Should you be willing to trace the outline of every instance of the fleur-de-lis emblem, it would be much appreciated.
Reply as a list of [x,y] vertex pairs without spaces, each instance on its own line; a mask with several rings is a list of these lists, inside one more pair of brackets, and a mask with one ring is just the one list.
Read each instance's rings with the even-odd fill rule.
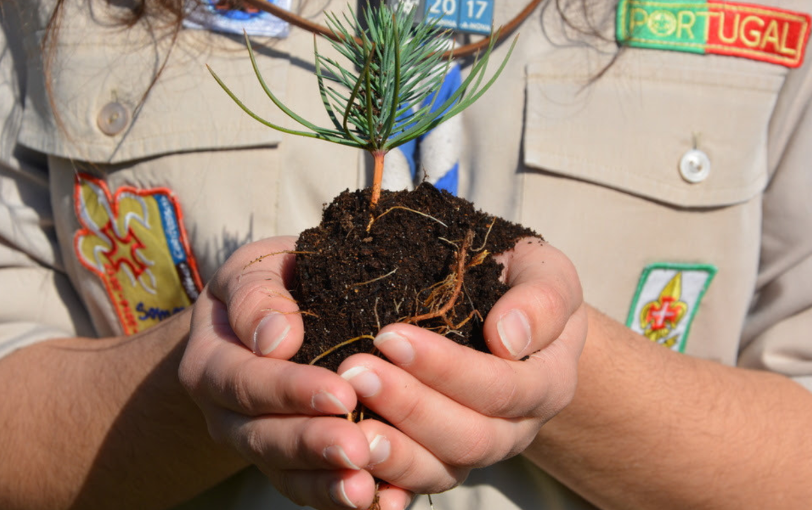
[[639,316],[640,324],[644,336],[655,342],[671,347],[678,340],[679,334],[671,334],[688,311],[688,305],[680,300],[681,294],[681,271],[676,274],[662,290],[657,300],[650,302],[643,306]]

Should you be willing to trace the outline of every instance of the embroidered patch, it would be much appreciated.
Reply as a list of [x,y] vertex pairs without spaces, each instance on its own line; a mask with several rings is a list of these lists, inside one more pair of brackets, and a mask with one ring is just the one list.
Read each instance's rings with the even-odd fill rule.
[[81,173],[76,176],[74,194],[75,211],[82,228],[74,235],[74,247],[79,260],[84,266],[101,279],[117,314],[125,334],[137,333],[184,309],[195,301],[202,287],[195,260],[189,247],[179,205],[171,191],[165,188],[142,190],[131,187],[121,187],[112,196],[105,182],[86,174]]
[[660,263],[647,266],[642,273],[627,320],[627,326],[655,342],[666,346],[678,352],[684,352],[691,325],[701,300],[717,270],[714,266],[709,265]]
[[[266,12],[249,6],[234,8],[234,0],[205,0],[199,3],[191,3],[192,7],[186,14],[183,24],[185,28],[200,29],[242,35],[244,31],[247,35],[280,38],[288,37],[290,24]],[[268,0],[269,2],[286,10],[290,10],[291,0]]]
[[793,68],[802,64],[810,31],[810,15],[776,8],[750,4],[715,1],[651,0],[620,0],[617,10],[617,38],[619,43],[628,46],[709,54],[727,55],[774,63]]

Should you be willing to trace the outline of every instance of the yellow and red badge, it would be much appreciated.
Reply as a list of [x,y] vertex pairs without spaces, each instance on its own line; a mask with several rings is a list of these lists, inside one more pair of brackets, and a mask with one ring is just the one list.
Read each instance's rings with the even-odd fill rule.
[[627,326],[653,341],[676,351],[683,352],[685,348],[693,319],[698,309],[699,304],[716,272],[716,268],[710,265],[694,264],[658,263],[647,266],[644,270],[637,288],[627,320]]
[[810,32],[810,14],[752,4],[707,0],[620,0],[617,11],[617,38],[619,43],[629,46],[707,54],[730,55],[777,64],[792,68],[802,65]]
[[125,334],[137,333],[180,311],[195,301],[202,287],[195,260],[190,250],[179,204],[171,191],[165,188],[142,190],[126,186],[111,194],[105,182],[87,174],[79,173],[75,181],[74,200],[77,217],[83,227],[74,235],[74,246],[79,262],[100,278],[110,298]]

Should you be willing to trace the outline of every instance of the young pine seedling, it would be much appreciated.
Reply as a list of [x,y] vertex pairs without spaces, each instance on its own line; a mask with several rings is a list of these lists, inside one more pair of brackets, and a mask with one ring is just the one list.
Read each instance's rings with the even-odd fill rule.
[[374,168],[370,205],[373,209],[380,197],[385,155],[392,149],[421,136],[465,109],[482,96],[499,76],[512,52],[515,41],[494,75],[482,84],[493,44],[473,63],[468,76],[451,96],[440,105],[434,103],[452,59],[444,57],[448,42],[447,31],[432,23],[414,24],[414,11],[380,5],[366,10],[364,29],[353,11],[341,21],[335,14],[327,14],[327,23],[334,36],[329,42],[351,65],[346,67],[320,53],[314,37],[315,72],[323,105],[332,123],[332,127],[320,127],[296,114],[278,99],[266,84],[259,70],[249,39],[245,38],[254,71],[266,94],[277,107],[306,130],[289,129],[261,118],[241,102],[213,70],[209,69],[217,82],[246,113],[266,126],[285,133],[319,139],[368,151],[373,156]]

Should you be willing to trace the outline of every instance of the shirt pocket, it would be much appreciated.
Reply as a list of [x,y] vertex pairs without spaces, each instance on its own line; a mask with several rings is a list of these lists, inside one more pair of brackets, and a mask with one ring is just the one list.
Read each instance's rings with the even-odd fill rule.
[[[59,30],[51,73],[51,91],[46,87],[39,49],[43,32],[33,33],[26,39],[28,76],[26,91],[26,105],[19,142],[44,153],[69,159],[100,163],[117,163],[171,153],[201,150],[273,146],[279,143],[282,134],[247,116],[224,92],[206,69],[207,63],[243,103],[265,119],[280,121],[279,113],[265,94],[255,76],[243,41],[200,31],[182,30],[173,42],[170,37],[152,37],[139,26],[127,29],[75,18],[76,22]],[[284,101],[289,63],[287,59],[258,56],[267,85]]]
[[[580,59],[565,49],[527,67],[527,97],[523,140],[525,167],[531,172],[538,170],[582,180],[678,207],[709,207],[741,203],[760,193],[768,183],[767,142],[769,121],[786,71],[776,66],[725,57],[708,57],[647,50],[628,50],[598,79],[572,64]],[[697,179],[687,179],[679,167],[690,166],[692,157],[702,165],[707,174]]]

